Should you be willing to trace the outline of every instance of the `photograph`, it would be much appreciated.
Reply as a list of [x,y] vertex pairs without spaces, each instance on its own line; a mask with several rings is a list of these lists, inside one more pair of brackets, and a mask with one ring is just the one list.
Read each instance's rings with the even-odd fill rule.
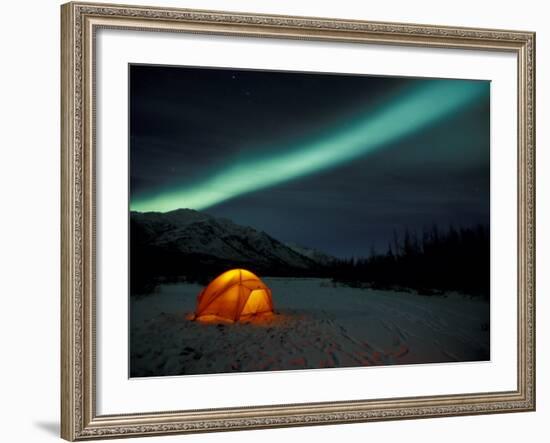
[[129,176],[128,219],[129,295],[129,377],[148,377],[445,363],[484,362],[491,360],[490,171],[491,82],[487,80],[409,77],[321,72],[307,72],[144,64],[128,65]]
[[[368,8],[322,10],[312,3],[305,8],[267,7],[224,11],[211,6],[131,5],[71,2],[61,5],[57,72],[61,75],[59,103],[60,122],[60,164],[42,169],[59,172],[60,306],[58,315],[39,316],[58,321],[60,387],[46,383],[60,394],[60,436],[69,441],[234,431],[261,430],[268,441],[272,428],[378,423],[367,431],[386,439],[389,420],[405,426],[413,420],[531,412],[537,408],[536,307],[536,82],[536,21],[501,20],[490,7],[435,17],[432,7],[416,5],[417,19],[394,7],[377,16]],[[476,427],[458,426],[472,435],[446,431],[460,439],[494,438],[494,425],[485,434]],[[51,180],[30,180],[29,189],[36,193],[36,184],[57,183]],[[55,88],[44,88],[44,94],[57,96]]]

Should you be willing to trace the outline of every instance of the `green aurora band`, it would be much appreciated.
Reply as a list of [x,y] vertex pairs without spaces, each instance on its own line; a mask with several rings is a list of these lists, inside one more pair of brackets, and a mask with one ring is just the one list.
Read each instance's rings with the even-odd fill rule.
[[287,147],[269,156],[257,157],[231,163],[226,167],[190,185],[159,192],[155,195],[132,198],[130,206],[133,211],[146,212],[150,211],[165,212],[181,208],[202,210],[236,197],[335,167],[358,158],[389,145],[428,126],[465,107],[489,92],[488,83],[483,81],[431,80],[413,88],[374,111],[361,115],[344,125],[333,129],[331,133],[304,143]]

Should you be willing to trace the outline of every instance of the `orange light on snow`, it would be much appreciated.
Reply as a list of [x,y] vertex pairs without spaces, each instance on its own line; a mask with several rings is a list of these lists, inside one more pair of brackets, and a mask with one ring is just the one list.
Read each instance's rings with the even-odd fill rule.
[[246,269],[234,269],[225,272],[216,278],[205,287],[198,296],[194,319],[205,322],[216,322],[220,321],[231,322],[244,321],[260,315],[273,313],[273,305],[271,291],[256,275]]

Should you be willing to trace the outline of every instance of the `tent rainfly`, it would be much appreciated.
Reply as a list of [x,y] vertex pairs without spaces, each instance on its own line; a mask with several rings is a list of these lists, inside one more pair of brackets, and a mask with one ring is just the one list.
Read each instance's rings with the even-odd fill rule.
[[248,319],[259,314],[273,313],[273,305],[271,291],[256,275],[246,269],[232,269],[221,274],[205,287],[198,296],[196,310],[192,318],[201,321],[225,321],[236,322]]

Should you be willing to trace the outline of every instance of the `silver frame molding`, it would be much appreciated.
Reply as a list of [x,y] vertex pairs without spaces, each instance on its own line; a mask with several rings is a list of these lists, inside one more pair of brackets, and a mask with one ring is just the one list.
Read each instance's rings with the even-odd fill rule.
[[[529,32],[312,18],[85,3],[73,2],[61,6],[61,75],[62,79],[61,116],[62,163],[61,168],[61,268],[61,436],[69,441],[105,438],[250,429],[481,414],[535,410],[535,33]],[[389,399],[290,404],[286,405],[176,411],[162,411],[147,413],[97,416],[95,405],[95,211],[94,118],[95,114],[94,37],[98,28],[108,28],[165,32],[181,32],[312,40],[469,49],[512,52],[517,55],[518,137],[517,145],[518,165],[518,319],[518,378],[516,391]]]

